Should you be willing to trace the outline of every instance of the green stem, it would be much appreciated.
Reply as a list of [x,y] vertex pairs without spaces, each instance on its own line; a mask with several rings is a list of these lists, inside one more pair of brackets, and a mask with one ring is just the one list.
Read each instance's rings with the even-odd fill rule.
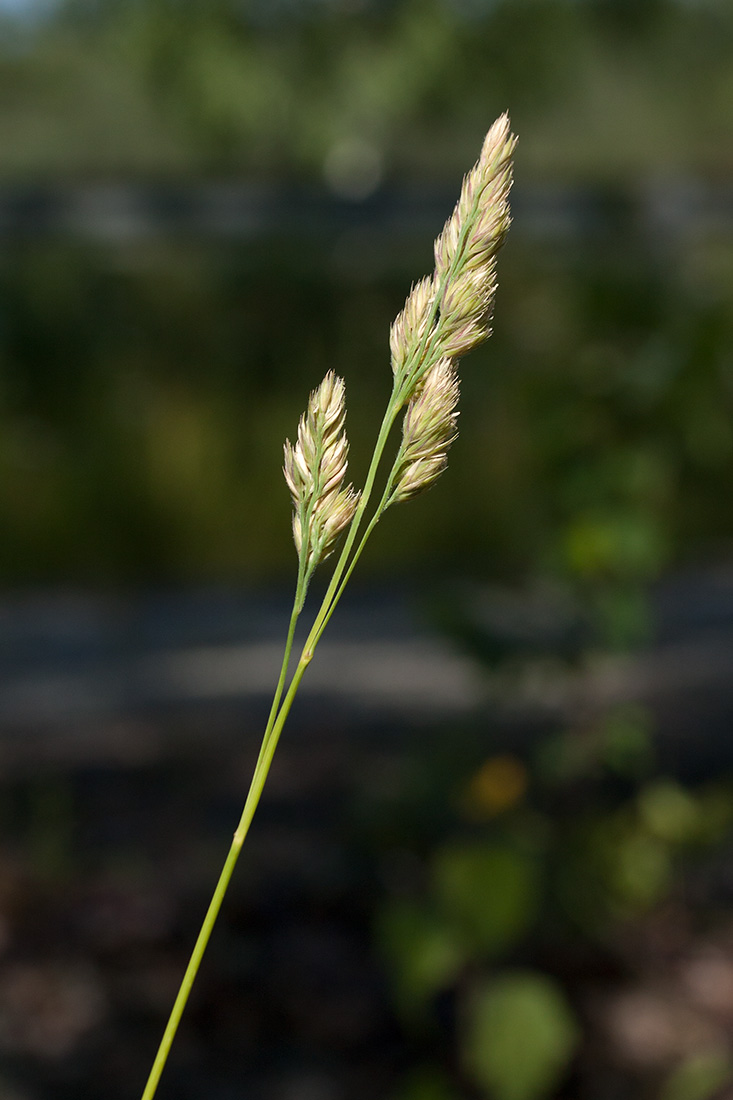
[[[335,605],[334,598],[339,589],[339,585],[370,498],[379,465],[392,427],[401,407],[401,403],[394,387],[381,425],[369,468],[359,502],[318,613],[302,650],[302,655],[310,661],[316,643]],[[371,532],[373,520],[368,527]]]
[[[370,521],[362,537],[334,594],[325,612],[320,618],[317,629],[311,632],[313,636],[309,638],[311,651],[314,650],[340,599],[369,538],[385,509],[384,508],[387,496],[386,489],[381,501]],[[390,488],[390,482],[387,487]]]
[[[243,812],[188,963],[142,1096],[142,1100],[151,1100],[154,1096],[194,982],[250,825],[261,796],[284,720],[292,702],[293,692],[273,742],[272,738],[289,665],[296,626],[303,601],[303,589],[305,585],[305,557],[301,554],[296,591],[279,677]],[[302,678],[302,670],[297,682]]]
[[[398,452],[388,476],[381,498],[343,575],[339,574],[339,582],[326,608],[325,598],[306,644],[312,653],[321,637],[340,599],[369,538],[381,517],[387,508],[394,486],[395,473],[400,459]],[[395,416],[401,406],[397,397],[396,402]],[[350,542],[353,546],[353,537]]]
[[151,1070],[146,1086],[142,1095],[142,1100],[151,1100],[154,1096],[166,1062],[203,955],[205,951],[240,852],[244,837],[238,829],[221,873],[188,964]]
[[154,1096],[202,959],[206,949],[234,870],[265,785],[279,737],[307,663],[301,660],[277,718],[272,727],[264,736],[259,758],[253,776],[243,811],[229,851],[211,900],[190,958],[141,1100],[151,1100]]
[[304,547],[300,555],[296,590],[284,651],[279,677],[274,694],[263,738],[263,746],[268,738],[278,710],[288,671],[297,621],[302,610],[308,581],[306,567],[306,551]]

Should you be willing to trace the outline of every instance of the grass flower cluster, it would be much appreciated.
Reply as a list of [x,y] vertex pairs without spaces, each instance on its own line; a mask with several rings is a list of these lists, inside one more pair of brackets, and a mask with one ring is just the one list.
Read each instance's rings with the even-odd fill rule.
[[311,395],[307,411],[301,419],[295,447],[287,439],[284,446],[284,475],[294,503],[293,534],[299,557],[303,562],[305,578],[309,578],[318,563],[331,553],[339,536],[354,516],[360,495],[350,487],[343,487],[347,467],[348,443],[344,429],[345,413],[345,383],[330,370],[320,385]]
[[[429,488],[446,468],[448,449],[457,436],[458,360],[488,337],[496,287],[496,257],[510,226],[508,198],[512,180],[512,155],[515,143],[506,114],[497,120],[486,135],[478,161],[465,178],[457,205],[435,243],[435,272],[414,285],[389,334],[393,385],[365,481],[360,492],[345,484],[349,448],[345,430],[346,409],[344,381],[330,371],[311,395],[299,424],[296,443],[284,444],[284,476],[293,501],[293,535],[298,558],[298,578],[280,674],[245,806],[175,1002],[141,1100],[152,1100],[188,997],[261,794],[283,726],[319,640],[378,521],[391,505],[407,501]],[[315,568],[333,552],[341,534],[344,541],[324,597],[289,679],[295,630]],[[402,416],[401,440],[378,502],[366,517],[391,431]]]

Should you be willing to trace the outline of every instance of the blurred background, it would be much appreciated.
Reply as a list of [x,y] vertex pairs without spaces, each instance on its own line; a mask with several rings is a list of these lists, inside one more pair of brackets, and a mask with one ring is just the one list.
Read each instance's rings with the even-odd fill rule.
[[413,280],[432,270],[432,245],[491,121],[507,108],[519,138],[511,236],[501,256],[494,338],[463,364],[461,435],[440,484],[381,523],[307,677],[161,1088],[160,1100],[373,1100],[708,1100],[733,1096],[733,222],[733,7],[715,0],[0,0],[0,1100],[120,1100],[139,1095],[244,797],[276,675],[296,570],[280,447],[327,369],[346,375],[353,479],[363,476],[390,385],[387,332]]

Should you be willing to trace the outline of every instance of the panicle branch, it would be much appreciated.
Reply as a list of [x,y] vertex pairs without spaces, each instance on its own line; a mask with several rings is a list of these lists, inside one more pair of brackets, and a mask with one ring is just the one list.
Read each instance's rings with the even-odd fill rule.
[[478,161],[464,179],[459,199],[435,244],[435,273],[414,285],[390,332],[391,356],[397,399],[408,403],[404,418],[402,442],[390,477],[386,505],[411,498],[434,483],[447,464],[447,449],[456,436],[456,407],[459,389],[455,368],[456,361],[488,337],[496,289],[496,257],[510,226],[508,197],[512,182],[512,156],[516,141],[510,130],[509,118],[505,113],[494,123],[485,138]]

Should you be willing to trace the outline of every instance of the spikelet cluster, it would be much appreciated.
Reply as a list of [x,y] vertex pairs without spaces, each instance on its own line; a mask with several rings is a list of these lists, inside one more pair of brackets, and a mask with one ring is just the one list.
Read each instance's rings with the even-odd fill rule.
[[490,322],[496,288],[496,256],[505,239],[511,222],[508,199],[512,181],[512,154],[517,141],[511,133],[508,116],[504,113],[493,125],[487,134],[477,163],[464,179],[458,202],[435,243],[435,281],[442,288],[439,302],[440,322],[440,350],[445,355],[461,357],[490,335]]
[[496,256],[506,236],[510,223],[508,198],[512,180],[512,154],[517,141],[511,133],[508,116],[504,114],[492,126],[485,138],[479,159],[464,179],[458,202],[435,243],[435,273],[413,286],[403,309],[392,325],[390,336],[391,359],[397,390],[405,402],[413,396],[429,366],[441,357],[460,358],[490,335],[490,322],[496,288]]
[[346,411],[344,382],[330,370],[317,389],[311,393],[306,411],[300,419],[296,445],[287,440],[284,445],[284,475],[293,499],[293,534],[298,555],[304,550],[306,569],[308,573],[331,552],[338,537],[352,519],[360,497],[351,486],[343,487],[347,467],[348,443],[344,429]]
[[409,500],[431,486],[447,466],[447,450],[457,435],[457,406],[459,395],[459,383],[452,361],[443,357],[428,370],[417,393],[409,402],[402,424],[402,439],[393,473],[393,487],[388,504]]
[[390,332],[391,359],[397,394],[407,405],[403,423],[402,442],[392,474],[393,489],[387,503],[407,500],[432,485],[447,464],[447,449],[456,436],[456,407],[459,389],[455,369],[456,361],[490,335],[490,322],[496,288],[496,256],[511,225],[508,198],[512,180],[512,154],[516,143],[506,113],[495,122],[486,136],[478,161],[464,179],[458,202],[435,243],[435,273],[414,285]]
[[[384,506],[410,499],[431,486],[447,466],[447,452],[456,435],[459,384],[456,373],[457,360],[490,335],[490,322],[496,288],[496,257],[510,226],[508,197],[512,181],[512,154],[516,143],[506,113],[488,131],[478,161],[464,179],[458,202],[435,243],[435,272],[414,285],[390,331],[391,362],[395,380],[394,401],[405,406],[400,447],[390,475]],[[354,517],[360,495],[344,483],[347,466],[348,445],[344,431],[345,411],[344,382],[330,371],[312,395],[299,425],[297,444],[285,443],[284,474],[294,502],[293,531],[296,547],[308,574],[331,551],[339,535]]]
[[436,291],[433,277],[426,277],[412,287],[403,308],[393,323],[390,330],[390,345],[392,369],[398,383],[406,381],[412,365],[425,345],[428,336],[434,329],[435,312],[434,305]]

